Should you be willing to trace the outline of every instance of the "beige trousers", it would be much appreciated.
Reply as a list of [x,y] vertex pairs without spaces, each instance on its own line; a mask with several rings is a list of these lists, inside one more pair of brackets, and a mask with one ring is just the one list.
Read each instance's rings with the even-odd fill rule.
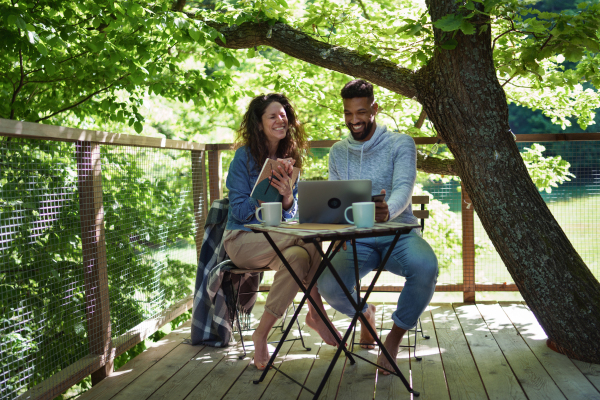
[[[278,318],[282,317],[298,292],[298,286],[295,281],[262,233],[257,233],[240,230],[226,230],[224,234],[224,246],[227,253],[233,262],[238,268],[251,270],[267,267],[277,272],[267,298],[265,306],[266,311]],[[306,285],[311,281],[319,266],[321,258],[313,243],[304,243],[302,240],[289,235],[281,235],[273,232],[270,235],[300,280]]]

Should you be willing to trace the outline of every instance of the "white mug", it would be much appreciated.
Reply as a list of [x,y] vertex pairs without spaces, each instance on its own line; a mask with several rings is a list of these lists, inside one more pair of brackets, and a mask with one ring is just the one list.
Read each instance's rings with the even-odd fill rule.
[[[345,217],[348,222],[354,225],[359,228],[368,228],[373,226],[375,221],[375,202],[358,202],[356,203],[352,203],[352,206],[348,207],[345,211]],[[347,213],[351,209],[352,209],[354,221],[350,220]]]
[[[280,225],[282,218],[282,202],[265,202],[257,209],[255,213],[256,217],[259,221],[267,226],[276,226]],[[264,220],[260,218],[259,213],[261,209]]]

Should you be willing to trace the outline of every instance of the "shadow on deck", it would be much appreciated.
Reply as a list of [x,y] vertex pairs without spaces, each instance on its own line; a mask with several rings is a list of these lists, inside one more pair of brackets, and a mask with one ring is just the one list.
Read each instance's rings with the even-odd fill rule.
[[[600,366],[572,360],[545,347],[546,336],[533,315],[523,303],[494,303],[471,304],[431,304],[422,316],[423,329],[430,339],[418,338],[416,353],[423,361],[415,361],[411,350],[401,348],[397,361],[402,372],[421,395],[419,399],[600,399]],[[263,383],[256,385],[251,382],[261,375],[251,362],[252,346],[246,358],[238,360],[242,348],[239,342],[229,348],[216,348],[183,344],[183,340],[190,337],[190,321],[168,335],[83,395],[78,399],[240,399],[247,400],[270,399],[311,399],[311,395],[279,373],[271,370]],[[353,365],[340,358],[320,398],[325,399],[381,399],[396,398],[407,399],[411,397],[397,377],[378,375],[374,367],[360,359]],[[285,343],[276,362],[285,373],[315,389],[334,355],[335,348],[323,344],[314,331],[306,326],[303,331],[311,351],[304,350],[299,341]],[[380,331],[385,335],[391,326],[392,305],[378,305]],[[329,309],[329,314],[337,328],[342,330],[349,325],[350,319]],[[354,349],[364,357],[375,362],[379,350]],[[262,314],[262,305],[257,305],[253,314],[256,319]],[[272,332],[271,339],[276,340],[282,333],[277,329]],[[411,335],[404,343],[415,339]]]

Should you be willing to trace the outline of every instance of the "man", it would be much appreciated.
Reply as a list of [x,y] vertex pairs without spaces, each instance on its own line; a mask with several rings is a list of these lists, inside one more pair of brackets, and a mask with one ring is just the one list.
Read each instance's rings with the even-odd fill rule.
[[[375,120],[378,108],[373,95],[373,85],[363,80],[354,80],[345,85],[341,92],[343,100],[345,122],[352,135],[333,145],[330,152],[329,180],[368,179],[372,181],[373,193],[385,193],[385,200],[376,202],[376,222],[384,222],[390,220],[402,223],[418,223],[411,206],[412,194],[416,178],[416,147],[411,136],[388,131],[385,126],[378,126]],[[434,293],[438,272],[437,258],[429,244],[420,236],[420,229],[415,229],[410,233],[400,237],[385,267],[389,272],[406,277],[406,283],[399,297],[396,311],[392,315],[394,326],[383,344],[394,359],[397,355],[400,343],[406,331],[416,326],[419,317],[428,305]],[[393,236],[357,239],[357,258],[361,278],[378,266],[393,241]],[[319,292],[333,308],[350,316],[354,315],[354,309],[330,271],[326,269],[318,281]],[[353,253],[351,246],[344,243],[343,248],[333,259],[332,263],[351,294],[355,295],[355,279]],[[374,330],[376,309],[374,305],[366,305],[362,311]],[[373,348],[374,339],[364,327],[361,331],[361,343],[364,348]],[[387,369],[393,370],[382,353],[377,362]]]

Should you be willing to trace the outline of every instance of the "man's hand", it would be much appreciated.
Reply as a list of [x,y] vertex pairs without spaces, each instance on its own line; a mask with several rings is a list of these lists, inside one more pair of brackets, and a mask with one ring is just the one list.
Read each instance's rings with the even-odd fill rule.
[[[389,220],[389,213],[388,204],[384,201],[386,200],[375,201],[375,208],[376,206],[375,214],[375,218],[376,222],[384,222],[388,220]],[[380,193],[384,194],[386,193],[385,189],[382,189]]]

